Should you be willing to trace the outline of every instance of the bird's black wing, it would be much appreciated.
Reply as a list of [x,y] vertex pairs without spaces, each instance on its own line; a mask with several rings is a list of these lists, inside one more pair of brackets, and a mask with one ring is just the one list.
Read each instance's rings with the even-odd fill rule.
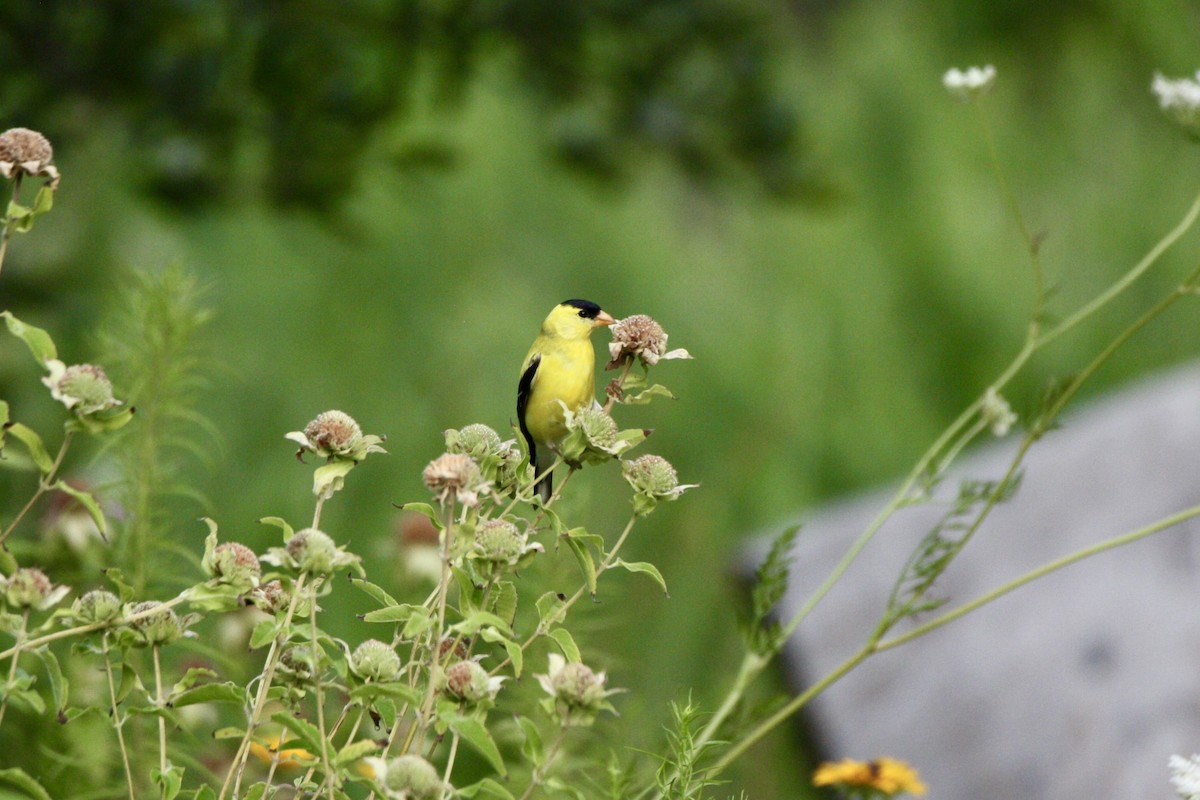
[[536,472],[537,468],[536,459],[536,445],[526,424],[525,416],[532,390],[533,382],[541,360],[541,355],[533,355],[519,382],[517,401],[517,416],[520,428],[528,446],[531,464]]

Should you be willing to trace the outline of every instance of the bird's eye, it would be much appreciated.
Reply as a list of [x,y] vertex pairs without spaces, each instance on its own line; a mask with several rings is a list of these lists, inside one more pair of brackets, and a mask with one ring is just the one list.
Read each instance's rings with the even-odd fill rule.
[[582,318],[586,318],[587,314],[586,310],[581,310],[578,312],[578,316]]

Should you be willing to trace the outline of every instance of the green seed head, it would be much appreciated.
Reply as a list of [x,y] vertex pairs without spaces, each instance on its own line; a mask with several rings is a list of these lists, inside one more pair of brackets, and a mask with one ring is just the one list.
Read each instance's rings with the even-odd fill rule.
[[356,648],[351,657],[351,669],[358,677],[376,682],[393,680],[399,672],[401,665],[399,656],[390,646],[379,640],[370,639],[365,641]]
[[121,601],[114,593],[104,590],[98,589],[87,592],[76,600],[72,607],[72,615],[81,624],[92,624],[111,620],[117,617],[121,609]]
[[136,615],[154,609],[159,609],[155,612],[134,620],[131,624],[132,628],[141,635],[147,645],[167,645],[178,639],[184,633],[178,617],[173,610],[156,601],[146,601],[135,604],[130,610],[131,615]]
[[17,569],[8,580],[5,587],[5,599],[10,606],[21,608],[28,608],[38,606],[49,597],[53,589],[50,579],[40,569],[27,567]]
[[331,537],[316,528],[306,528],[295,533],[287,543],[286,550],[301,571],[317,574],[327,574],[334,570],[337,557],[337,547]]
[[410,754],[397,757],[388,762],[384,784],[391,796],[407,800],[435,800],[443,795],[444,788],[437,770],[425,759],[417,755]]

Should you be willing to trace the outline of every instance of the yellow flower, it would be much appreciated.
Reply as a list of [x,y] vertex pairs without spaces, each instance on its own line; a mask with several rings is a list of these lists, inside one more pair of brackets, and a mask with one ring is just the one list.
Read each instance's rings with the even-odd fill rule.
[[267,737],[266,745],[252,740],[249,751],[256,757],[268,765],[277,755],[279,762],[279,767],[283,769],[291,769],[306,766],[316,761],[316,757],[303,748],[291,748],[279,750],[280,736]]
[[844,789],[865,789],[874,790],[888,797],[907,792],[919,796],[925,794],[927,790],[914,768],[901,761],[886,756],[867,762],[844,759],[839,762],[827,762],[820,765],[813,775],[813,786],[837,786]]

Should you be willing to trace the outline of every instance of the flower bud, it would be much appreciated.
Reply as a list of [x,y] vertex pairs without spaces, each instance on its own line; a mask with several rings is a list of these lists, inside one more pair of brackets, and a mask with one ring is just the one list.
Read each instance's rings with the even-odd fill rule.
[[469,456],[459,453],[445,453],[428,464],[423,472],[424,483],[435,496],[441,504],[445,504],[448,498],[453,497],[459,502],[470,507],[478,504],[478,493],[488,490],[488,482],[484,479],[477,463]]
[[483,424],[470,424],[459,430],[446,430],[445,435],[448,452],[467,455],[478,461],[482,461],[486,456],[503,452],[505,447],[498,433],[488,426]]
[[21,608],[39,607],[51,595],[53,588],[51,581],[40,569],[29,567],[17,569],[8,579],[5,585],[4,594],[5,599],[10,606]]
[[441,797],[445,788],[437,771],[429,762],[420,756],[408,753],[388,761],[384,783],[385,787],[391,797],[407,800],[435,800]]
[[121,401],[115,399],[111,382],[102,368],[96,365],[86,364],[67,366],[61,361],[52,359],[45,362],[50,374],[42,379],[43,384],[50,388],[53,399],[62,403],[69,409],[82,416],[93,414],[121,405]]
[[326,574],[334,570],[337,559],[337,547],[331,537],[316,528],[306,528],[295,533],[286,544],[286,551],[301,571],[317,574]]
[[500,519],[489,519],[480,524],[475,531],[474,553],[482,560],[501,563],[514,564],[524,552],[525,540],[513,523]]
[[370,639],[361,643],[352,654],[350,666],[353,673],[363,679],[377,682],[393,680],[399,672],[401,665],[399,656],[390,646],[380,640]]
[[490,677],[486,669],[474,661],[459,661],[446,669],[446,690],[449,695],[468,704],[473,704],[494,699],[504,679],[503,677]]
[[91,624],[113,620],[119,615],[122,605],[120,599],[115,595],[107,590],[97,589],[88,592],[76,599],[72,607],[72,615],[78,624]]
[[247,546],[234,542],[226,542],[216,546],[211,561],[205,565],[209,574],[220,582],[248,590],[256,586],[261,575],[261,566],[255,553]]
[[130,610],[130,616],[135,616],[154,609],[158,610],[133,620],[130,624],[133,630],[139,633],[146,645],[166,645],[172,643],[182,635],[183,628],[176,613],[171,609],[156,601],[146,601],[135,604]]
[[273,580],[257,587],[251,594],[248,601],[263,611],[269,614],[276,614],[287,609],[291,601],[291,593],[284,588],[280,580]]
[[655,496],[667,496],[678,487],[678,478],[674,467],[660,456],[649,454],[624,463],[623,470],[626,479],[636,491]]
[[556,697],[571,706],[586,707],[593,706],[604,699],[604,681],[603,674],[597,675],[591,668],[581,663],[573,662],[565,664],[553,679],[552,684]]

